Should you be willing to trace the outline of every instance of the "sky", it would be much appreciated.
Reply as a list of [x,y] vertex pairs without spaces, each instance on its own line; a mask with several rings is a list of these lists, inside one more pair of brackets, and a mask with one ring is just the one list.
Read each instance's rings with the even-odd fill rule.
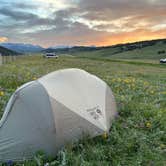
[[45,47],[61,45],[80,45],[89,46],[93,45],[98,46],[103,46],[144,40],[148,40],[162,38],[166,38],[166,0],[0,0],[0,42],[29,43]]

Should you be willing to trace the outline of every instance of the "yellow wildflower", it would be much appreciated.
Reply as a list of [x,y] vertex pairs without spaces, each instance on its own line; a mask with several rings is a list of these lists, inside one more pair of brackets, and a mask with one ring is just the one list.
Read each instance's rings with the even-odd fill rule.
[[152,90],[149,92],[152,94],[154,94],[154,91]]
[[0,91],[0,96],[4,96],[4,92],[2,91]]
[[161,93],[165,95],[166,93],[166,91],[162,92]]
[[144,84],[146,86],[150,85],[149,84],[149,83],[145,81]]
[[151,128],[152,124],[149,122],[147,122],[146,125],[147,128]]
[[101,136],[105,139],[109,138],[108,137],[108,133],[107,132],[103,132],[105,133]]
[[38,78],[34,77],[33,76],[33,80],[36,80]]

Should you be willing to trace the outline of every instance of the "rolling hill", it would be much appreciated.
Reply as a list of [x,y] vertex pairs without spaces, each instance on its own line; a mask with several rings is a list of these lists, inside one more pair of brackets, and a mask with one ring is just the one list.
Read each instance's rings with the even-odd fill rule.
[[91,52],[87,52],[77,53],[78,56],[85,57],[105,58],[118,59],[155,59],[166,58],[166,39],[164,39],[160,40],[144,41],[140,42],[132,43],[117,45],[108,47],[104,47],[98,50]]
[[74,47],[59,48],[51,48],[51,47],[44,50],[41,52],[50,53],[48,52],[53,52],[61,54],[67,53],[68,54],[74,54],[80,52],[95,51],[101,48],[93,47],[78,46],[72,46]]
[[153,41],[149,41],[133,43],[129,44],[119,45],[111,47],[104,48],[93,52],[83,53],[78,56],[87,56],[104,58],[123,59],[155,59],[166,58],[166,40],[157,40]]
[[155,59],[166,58],[166,39],[157,39],[159,40],[143,41],[132,43],[120,44],[111,46],[103,47],[87,47],[79,46],[70,48],[52,49],[47,49],[43,51],[45,52],[54,52],[60,54],[70,54],[76,56],[83,57],[87,57],[94,58],[92,57],[99,58],[104,58],[123,59]]
[[20,54],[16,52],[1,46],[0,47],[0,52],[1,54],[6,56],[9,55],[16,55]]
[[0,43],[0,46],[2,46],[16,52],[23,53],[33,53],[42,51],[43,49],[41,46],[29,44],[19,43]]

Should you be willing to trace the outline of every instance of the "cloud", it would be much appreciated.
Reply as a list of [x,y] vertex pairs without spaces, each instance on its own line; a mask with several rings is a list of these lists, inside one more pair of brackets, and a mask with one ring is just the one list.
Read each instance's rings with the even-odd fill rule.
[[6,16],[7,16],[15,20],[28,20],[34,18],[32,17],[36,17],[36,15],[28,12],[17,11],[15,10],[3,8],[0,9],[0,14]]
[[116,34],[111,34],[109,37],[105,38],[105,39],[102,43],[100,42],[95,44],[100,45],[112,45],[121,43],[125,43],[138,41],[149,40],[165,38],[166,36],[166,30],[164,29],[156,31],[151,31],[148,29],[137,29],[137,30],[129,32],[124,32]]
[[165,30],[166,32],[166,24],[165,20],[166,14],[166,0],[102,0],[57,0],[59,1],[51,0],[46,1],[44,0],[22,0],[22,3],[18,0],[10,0],[6,1],[2,0],[0,10],[0,36],[8,36],[9,41],[16,42],[14,41],[23,42],[31,42],[35,44],[40,44],[44,46],[57,45],[55,44],[84,45],[107,45],[124,42],[142,40],[142,39],[161,38],[166,37]]
[[15,3],[13,4],[14,8],[19,9],[34,9],[38,8],[38,6],[34,4],[30,4],[20,3]]
[[4,42],[8,41],[8,38],[6,37],[1,37],[0,35],[0,42]]

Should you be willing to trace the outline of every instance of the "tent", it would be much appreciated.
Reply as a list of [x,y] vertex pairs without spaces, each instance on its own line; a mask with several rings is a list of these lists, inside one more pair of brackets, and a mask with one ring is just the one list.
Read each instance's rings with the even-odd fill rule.
[[116,113],[116,109],[114,97],[110,89],[104,81],[93,75],[83,70],[77,69],[65,69],[63,70],[55,71],[34,81],[25,84],[16,90],[16,91],[9,100],[2,118],[0,122],[0,161],[31,159],[35,153],[40,150],[44,151],[47,155],[56,155],[57,153],[65,144],[74,142],[81,138],[85,133],[92,137],[102,134],[109,131],[111,123]]

